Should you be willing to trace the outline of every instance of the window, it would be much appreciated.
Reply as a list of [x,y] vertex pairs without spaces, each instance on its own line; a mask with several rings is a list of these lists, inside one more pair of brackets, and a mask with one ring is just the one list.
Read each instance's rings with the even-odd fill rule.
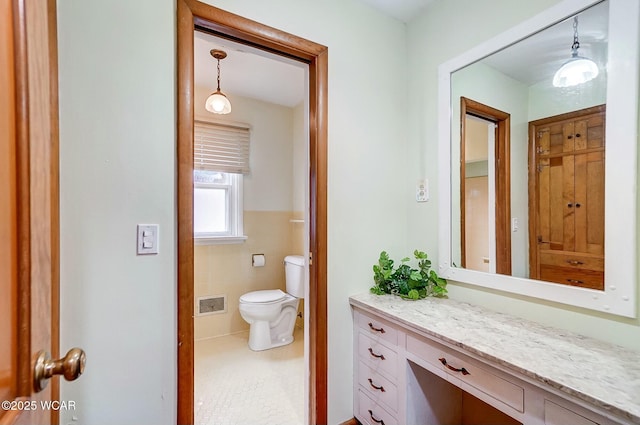
[[242,195],[243,174],[249,173],[249,128],[230,126],[196,121],[194,128],[194,234],[196,244],[224,243],[240,242],[246,239],[243,233],[243,214]]

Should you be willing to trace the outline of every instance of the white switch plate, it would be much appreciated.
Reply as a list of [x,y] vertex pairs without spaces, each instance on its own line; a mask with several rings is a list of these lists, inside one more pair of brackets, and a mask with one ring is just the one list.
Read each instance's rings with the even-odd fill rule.
[[513,217],[512,220],[512,232],[517,232],[519,229],[519,221],[517,217]]
[[428,179],[422,179],[417,181],[416,188],[416,202],[427,202],[429,199],[429,184]]
[[155,224],[139,224],[137,227],[137,254],[140,255],[154,254],[158,254],[158,237],[159,225]]

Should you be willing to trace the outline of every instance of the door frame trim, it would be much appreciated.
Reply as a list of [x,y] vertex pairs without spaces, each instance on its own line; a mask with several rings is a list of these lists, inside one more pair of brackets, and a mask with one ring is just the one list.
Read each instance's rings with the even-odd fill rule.
[[308,331],[309,335],[309,418],[311,424],[327,424],[327,166],[327,115],[328,51],[326,47],[195,0],[177,0],[177,236],[177,322],[177,424],[194,424],[194,306],[193,171],[194,70],[193,33],[196,28],[205,30],[217,36],[229,39],[280,55],[290,57],[309,65],[309,150],[310,160],[309,183],[310,197],[309,250],[314,262],[309,267]]

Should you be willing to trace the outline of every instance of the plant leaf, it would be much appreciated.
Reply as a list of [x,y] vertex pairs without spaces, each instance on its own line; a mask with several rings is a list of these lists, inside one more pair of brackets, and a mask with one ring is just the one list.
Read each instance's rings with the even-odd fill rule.
[[431,262],[424,251],[414,250],[413,254],[418,261],[418,268],[413,268],[409,265],[410,257],[402,258],[400,266],[394,267],[394,261],[391,259],[386,251],[382,251],[379,256],[378,263],[373,266],[374,279],[374,286],[369,290],[375,294],[393,294],[406,299],[418,299],[430,296],[440,297],[445,296],[447,292],[446,288],[447,280],[440,278],[434,270],[430,270]]

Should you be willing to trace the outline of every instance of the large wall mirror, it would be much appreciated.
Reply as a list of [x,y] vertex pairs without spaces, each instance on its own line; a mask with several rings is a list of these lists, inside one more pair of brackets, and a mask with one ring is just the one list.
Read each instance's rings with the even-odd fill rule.
[[[439,272],[448,279],[625,316],[636,317],[637,279],[636,227],[638,112],[639,3],[635,0],[565,0],[518,26],[439,66],[440,250]],[[566,63],[587,57],[595,71],[559,76],[557,71]],[[586,77],[584,83],[572,79]]]

